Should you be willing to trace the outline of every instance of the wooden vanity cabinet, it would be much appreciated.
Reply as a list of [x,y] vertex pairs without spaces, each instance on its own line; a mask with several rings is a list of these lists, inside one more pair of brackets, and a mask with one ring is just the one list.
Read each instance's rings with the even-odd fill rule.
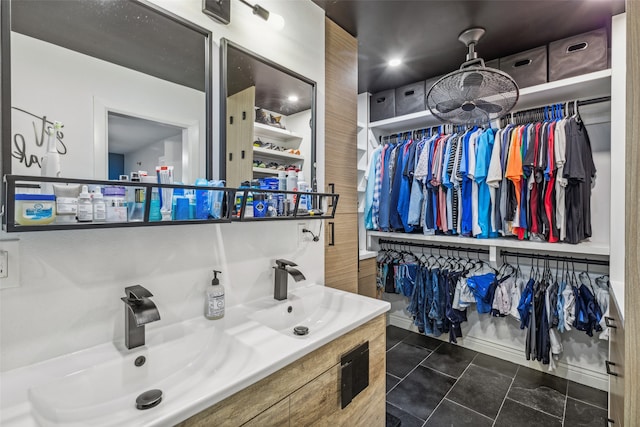
[[[179,424],[180,427],[231,426],[308,426],[315,425],[385,426],[385,402],[386,326],[385,315],[381,315],[316,350],[269,376]],[[369,344],[369,385],[342,410],[341,406],[341,356],[368,340]]]

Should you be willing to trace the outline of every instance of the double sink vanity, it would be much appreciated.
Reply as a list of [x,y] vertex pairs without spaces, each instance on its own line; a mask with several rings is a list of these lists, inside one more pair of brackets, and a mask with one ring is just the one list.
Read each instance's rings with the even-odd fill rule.
[[[2,373],[0,377],[0,423],[4,426],[130,426],[265,425],[296,425],[317,422],[367,420],[382,425],[384,414],[385,313],[389,308],[389,303],[318,285],[309,285],[288,291],[287,299],[281,301],[268,297],[228,308],[223,319],[213,321],[200,317],[175,324],[148,329],[146,336],[146,345],[128,350],[123,340],[104,344],[35,364]],[[369,375],[368,386],[345,407],[341,409],[341,356],[365,342],[369,344],[368,365]],[[144,410],[136,409],[136,398],[150,390],[160,390],[163,398],[156,406]],[[302,336],[294,334],[294,327],[302,325],[308,327],[308,333]]]

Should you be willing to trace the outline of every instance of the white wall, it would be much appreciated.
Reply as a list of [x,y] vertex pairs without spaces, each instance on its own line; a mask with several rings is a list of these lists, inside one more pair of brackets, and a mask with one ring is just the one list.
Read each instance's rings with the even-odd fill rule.
[[[324,281],[324,257],[323,240],[297,247],[297,221],[282,222],[180,226],[119,229],[34,232],[19,234],[21,287],[0,290],[0,370],[5,371],[108,341],[122,339],[124,308],[120,300],[125,286],[138,283],[148,288],[153,295],[163,320],[146,326],[151,329],[203,314],[204,291],[210,282],[213,268],[223,271],[222,282],[227,289],[228,306],[273,293],[273,263],[275,258],[283,257],[297,262],[308,280],[292,286]],[[317,82],[318,86],[317,140],[320,165],[324,165],[324,12],[310,1],[277,0],[261,2],[264,7],[283,16],[287,24],[281,32],[272,30],[251,13],[251,9],[232,1],[232,23],[227,27],[218,24],[201,13],[202,0],[156,1],[158,5],[213,31],[215,41],[224,36]],[[219,84],[217,75],[214,80],[213,116],[217,124]],[[2,233],[0,238],[15,237]],[[320,226],[318,221],[313,221],[312,227]],[[321,168],[318,179],[324,176]],[[218,62],[212,67],[217,72]]]
[[298,147],[301,153],[305,158],[302,169],[307,182],[311,187],[311,170],[312,166],[311,161],[311,129],[309,125],[309,122],[311,118],[311,110],[307,110],[302,112],[288,116],[287,119],[287,129],[299,135],[303,138]]

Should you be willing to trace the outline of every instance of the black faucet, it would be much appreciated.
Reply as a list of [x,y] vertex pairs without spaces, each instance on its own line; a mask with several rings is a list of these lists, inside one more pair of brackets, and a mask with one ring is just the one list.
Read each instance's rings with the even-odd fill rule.
[[128,349],[136,348],[145,344],[145,324],[155,321],[160,320],[159,312],[155,304],[149,298],[153,296],[147,289],[139,285],[124,288],[127,297],[121,298],[125,305],[125,344]]
[[306,279],[305,277],[298,269],[292,268],[298,265],[288,260],[280,259],[276,259],[275,273],[274,299],[279,300],[283,300],[287,299],[288,279],[289,274],[293,277],[296,282]]

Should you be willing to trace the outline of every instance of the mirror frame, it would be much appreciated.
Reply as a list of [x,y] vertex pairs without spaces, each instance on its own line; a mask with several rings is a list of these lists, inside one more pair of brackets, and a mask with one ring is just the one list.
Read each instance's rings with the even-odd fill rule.
[[311,176],[309,179],[309,183],[313,182],[317,175],[317,83],[310,79],[275,62],[245,48],[225,38],[221,38],[220,43],[220,128],[220,135],[219,148],[220,152],[219,161],[219,179],[226,179],[226,168],[227,146],[226,136],[227,94],[228,84],[227,80],[228,50],[229,46],[264,63],[279,71],[283,72],[308,84],[312,87],[311,118],[313,125],[311,132],[311,151],[310,155],[311,169]]
[[[11,120],[11,0],[0,0],[0,55],[1,59],[0,76],[0,97],[1,101],[0,110],[0,125],[2,129],[0,136],[0,148],[2,155],[2,160],[0,164],[0,176],[4,180],[5,174],[11,174],[12,164],[12,144],[11,137],[12,133]],[[213,179],[212,159],[213,151],[212,108],[213,103],[212,82],[212,62],[213,42],[211,31],[156,5],[144,0],[128,0],[180,24],[185,27],[199,33],[204,36],[205,50],[205,133],[204,145],[205,165],[205,173],[207,180]],[[2,190],[2,208],[6,207],[6,192]]]

